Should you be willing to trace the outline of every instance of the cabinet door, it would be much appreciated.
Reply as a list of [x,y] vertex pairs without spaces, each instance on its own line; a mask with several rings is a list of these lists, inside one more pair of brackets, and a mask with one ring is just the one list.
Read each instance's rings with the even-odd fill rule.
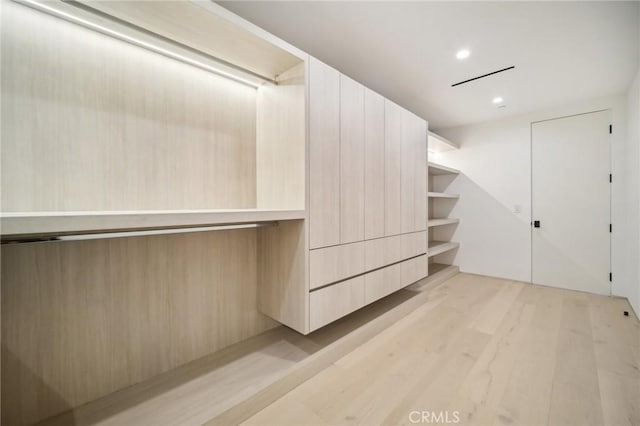
[[415,188],[417,177],[415,155],[416,157],[415,128],[415,117],[408,111],[402,109],[401,126],[401,232],[404,233],[415,231]]
[[340,79],[340,210],[340,243],[346,243],[364,240],[364,86],[341,74]]
[[365,280],[363,275],[357,277],[314,291],[310,293],[310,330],[313,331],[346,315],[359,309],[365,305]]
[[427,147],[427,122],[423,119],[416,117],[416,146],[415,167],[416,179],[414,188],[415,192],[414,198],[415,202],[415,231],[427,230],[428,212],[428,170]]
[[310,58],[309,86],[309,192],[310,248],[316,248],[339,244],[340,240],[340,75],[337,71],[313,58]]
[[402,114],[401,183],[401,229],[403,233],[412,232],[426,229],[427,183],[426,169],[427,165],[426,146],[426,121],[403,109]]
[[397,235],[401,233],[401,155],[402,133],[402,120],[403,110],[397,105],[390,101],[385,100],[385,202],[385,236]]
[[384,195],[385,179],[385,126],[384,98],[371,90],[365,88],[365,102],[364,106],[365,118],[365,145],[364,149],[365,161],[365,175],[364,179],[365,191],[364,213],[365,225],[365,239],[379,238],[385,235],[385,225],[384,221],[385,203]]

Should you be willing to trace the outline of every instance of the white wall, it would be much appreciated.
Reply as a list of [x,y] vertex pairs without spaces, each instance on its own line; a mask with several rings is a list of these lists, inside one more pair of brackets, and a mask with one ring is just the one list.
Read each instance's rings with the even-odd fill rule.
[[628,198],[627,212],[629,237],[628,239],[627,260],[629,267],[629,278],[628,294],[624,294],[630,301],[636,313],[640,316],[640,171],[640,70],[639,70],[629,91],[627,96],[628,128],[626,165],[628,174],[626,194]]
[[[627,154],[634,148],[627,146],[627,97],[620,96],[591,100],[486,123],[440,130],[436,132],[460,144],[461,149],[430,157],[434,161],[460,169],[462,173],[448,188],[449,192],[462,194],[450,216],[462,219],[452,238],[461,243],[456,260],[462,271],[529,282],[531,278],[531,230],[530,125],[535,121],[611,108],[613,125],[611,167],[614,178],[612,189],[612,222],[614,226],[612,237],[612,271],[614,275],[612,293],[634,299],[638,296],[637,279],[637,258],[633,263],[627,253],[635,240],[637,246],[638,233],[630,229],[629,192],[638,193],[637,164],[638,155],[634,156],[636,163],[632,163]],[[633,169],[636,175],[635,181],[629,183],[628,169]],[[513,212],[516,206],[520,206],[520,213]]]

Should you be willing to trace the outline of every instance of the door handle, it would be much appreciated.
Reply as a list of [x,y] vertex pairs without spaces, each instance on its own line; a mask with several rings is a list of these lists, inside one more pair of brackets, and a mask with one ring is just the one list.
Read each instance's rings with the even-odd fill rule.
[[536,228],[540,228],[540,221],[538,220],[534,220],[533,225]]

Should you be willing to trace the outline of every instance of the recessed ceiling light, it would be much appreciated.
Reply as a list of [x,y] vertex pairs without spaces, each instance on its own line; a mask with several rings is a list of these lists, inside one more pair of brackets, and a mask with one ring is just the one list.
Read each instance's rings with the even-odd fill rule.
[[503,98],[501,97],[494,97],[492,101],[495,104],[499,104],[503,102]]
[[462,60],[468,58],[470,55],[470,51],[467,49],[461,49],[456,53],[456,57],[458,60]]

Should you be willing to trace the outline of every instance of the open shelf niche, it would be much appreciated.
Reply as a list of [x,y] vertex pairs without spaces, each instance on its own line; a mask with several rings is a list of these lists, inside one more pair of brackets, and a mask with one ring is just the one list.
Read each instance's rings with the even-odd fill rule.
[[[450,167],[428,161],[428,218],[429,240],[428,245],[429,267],[429,276],[448,273],[453,268],[458,269],[453,264],[459,244],[450,240],[460,219],[448,217],[460,196],[447,191],[449,185],[458,176],[459,171]],[[428,147],[429,155],[458,149],[458,145],[430,131],[428,137]]]
[[[3,121],[2,151],[8,160],[2,166],[2,352],[2,424],[34,424],[165,374],[278,326],[277,322],[263,314],[258,304],[281,296],[261,290],[271,282],[305,282],[306,93],[308,56],[211,2],[17,2],[2,3],[3,53],[12,60],[2,61]],[[286,293],[303,307],[308,293],[303,289]],[[138,424],[159,424],[138,418]]]

